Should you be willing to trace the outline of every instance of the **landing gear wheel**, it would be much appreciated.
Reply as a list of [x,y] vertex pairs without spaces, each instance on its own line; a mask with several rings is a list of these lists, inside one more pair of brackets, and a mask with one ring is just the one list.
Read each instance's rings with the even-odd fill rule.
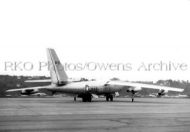
[[92,97],[91,94],[88,94],[87,97],[87,102],[91,102],[92,101]]
[[113,95],[110,95],[110,101],[113,101]]
[[74,97],[74,101],[76,101],[76,97]]
[[92,101],[92,97],[90,93],[89,95],[86,95],[82,97],[82,102],[91,102]]
[[134,99],[135,93],[136,92],[132,91],[132,96],[131,97],[133,103],[134,101]]
[[113,95],[107,95],[106,97],[106,101],[113,101]]
[[86,98],[84,96],[82,99],[82,102],[86,102]]
[[106,97],[106,101],[109,101],[109,97],[107,95]]
[[91,102],[92,101],[92,97],[91,96],[88,98],[88,102]]

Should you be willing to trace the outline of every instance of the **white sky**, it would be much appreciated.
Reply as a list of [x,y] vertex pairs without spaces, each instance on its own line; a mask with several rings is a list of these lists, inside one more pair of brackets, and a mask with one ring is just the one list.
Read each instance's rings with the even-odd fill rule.
[[95,0],[97,1],[81,0],[56,1],[40,0],[27,1],[25,0],[7,0],[5,1],[0,1],[0,74],[19,75],[50,75],[47,70],[38,71],[37,69],[30,71],[5,71],[4,64],[7,60],[13,62],[17,61],[37,63],[39,61],[46,61],[46,54],[45,49],[50,47],[55,49],[62,63],[69,62],[75,63],[80,62],[86,62],[131,63],[137,67],[141,62],[150,63],[156,63],[161,61],[165,62],[184,63],[188,65],[188,69],[184,71],[179,70],[168,72],[162,71],[140,72],[136,70],[119,72],[117,71],[105,71],[107,72],[97,71],[94,72],[86,70],[79,72],[68,71],[68,76],[73,77],[104,78],[118,77],[127,80],[152,80],[165,79],[190,80],[190,62],[189,58],[190,30],[190,0],[159,0],[155,1],[151,0],[134,0],[130,1],[122,0]]

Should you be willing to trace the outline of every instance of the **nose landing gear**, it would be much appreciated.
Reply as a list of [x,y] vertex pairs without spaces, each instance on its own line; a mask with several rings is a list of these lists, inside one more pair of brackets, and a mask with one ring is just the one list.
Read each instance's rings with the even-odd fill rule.
[[113,95],[106,95],[106,101],[113,101]]
[[130,92],[132,93],[131,97],[132,101],[133,103],[134,101],[135,92],[134,91]]

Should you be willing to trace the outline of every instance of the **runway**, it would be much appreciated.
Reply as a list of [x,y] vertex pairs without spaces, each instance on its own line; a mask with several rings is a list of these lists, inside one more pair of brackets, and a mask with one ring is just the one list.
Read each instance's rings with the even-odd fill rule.
[[67,97],[69,98],[63,97],[65,98],[0,98],[0,131],[5,132],[5,131],[24,132],[34,132],[38,131],[43,132],[56,131],[61,132],[66,131],[75,132],[75,131],[88,132],[110,131],[135,132],[189,132],[190,128],[190,99],[182,99],[150,98],[136,98],[134,103],[131,103],[129,98],[118,98],[111,102],[106,102],[104,98],[99,99],[95,99],[90,103],[83,103],[80,99],[76,102],[73,101],[73,98]]

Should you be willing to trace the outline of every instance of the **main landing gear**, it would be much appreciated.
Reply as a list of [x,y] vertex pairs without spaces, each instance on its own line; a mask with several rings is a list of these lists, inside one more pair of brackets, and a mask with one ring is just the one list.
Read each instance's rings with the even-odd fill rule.
[[91,102],[92,100],[92,95],[91,94],[87,94],[82,97],[82,102]]
[[76,101],[76,95],[74,98],[74,101]]
[[106,101],[113,101],[113,95],[106,95]]

